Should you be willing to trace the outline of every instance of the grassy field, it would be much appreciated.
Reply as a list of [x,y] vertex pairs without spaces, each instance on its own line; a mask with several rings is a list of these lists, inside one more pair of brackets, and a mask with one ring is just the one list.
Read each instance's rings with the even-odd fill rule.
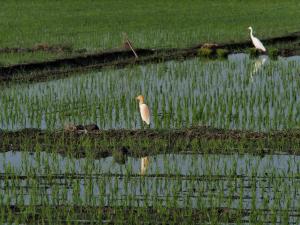
[[[183,47],[202,42],[223,42],[249,40],[247,26],[252,25],[258,37],[262,38],[285,34],[290,32],[299,31],[300,7],[299,1],[294,0],[282,1],[276,0],[263,2],[256,0],[248,2],[235,0],[231,1],[185,1],[177,2],[170,0],[161,2],[157,1],[139,1],[133,0],[125,1],[78,1],[65,1],[6,1],[1,3],[0,22],[1,33],[0,38],[0,48],[11,47],[32,47],[39,43],[45,43],[49,45],[60,44],[66,44],[72,46],[74,50],[83,48],[92,51],[115,48],[122,46],[122,32],[127,32],[136,47]],[[26,54],[17,54],[0,54],[0,64],[12,64],[18,62],[33,61],[65,56],[63,54],[48,53]]]

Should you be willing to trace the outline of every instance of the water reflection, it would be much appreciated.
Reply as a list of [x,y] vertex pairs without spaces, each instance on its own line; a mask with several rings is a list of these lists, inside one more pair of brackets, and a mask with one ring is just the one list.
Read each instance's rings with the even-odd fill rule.
[[98,159],[89,158],[77,159],[69,157],[63,157],[58,154],[41,152],[30,154],[26,152],[8,152],[0,154],[0,195],[4,197],[3,203],[12,205],[22,198],[23,204],[27,205],[31,204],[31,198],[35,198],[35,204],[46,204],[56,203],[58,199],[66,204],[74,203],[100,205],[100,204],[122,206],[130,204],[139,206],[160,204],[165,205],[171,202],[178,207],[198,207],[199,203],[211,208],[213,202],[219,201],[219,207],[239,207],[241,203],[244,209],[250,209],[254,206],[268,209],[278,203],[280,208],[290,204],[289,210],[296,210],[300,199],[299,186],[299,179],[300,157],[291,155],[267,155],[263,157],[250,155],[232,155],[212,154],[208,155],[186,154],[163,154],[139,158],[129,157],[125,164],[115,163],[114,157],[109,157]]
[[[9,151],[4,153],[0,153],[0,173],[6,173],[12,170],[19,175],[25,175],[34,169],[35,175],[43,175],[51,173],[58,174],[72,173],[81,174],[88,173],[92,175],[107,174],[127,174],[126,170],[135,175],[143,173],[150,175],[178,174],[184,176],[203,176],[210,175],[227,176],[233,173],[240,176],[248,176],[250,171],[255,171],[255,175],[262,176],[269,174],[279,175],[284,174],[295,174],[299,173],[300,163],[300,156],[290,155],[265,155],[264,157],[248,154],[241,155],[237,154],[233,155],[213,154],[162,154],[138,158],[132,157],[126,155],[126,160],[123,160],[124,154],[116,154],[103,158],[96,159],[92,158],[82,158],[78,159],[73,157],[67,157],[63,155],[55,153],[38,152],[34,153]],[[117,160],[117,156],[120,156],[121,160]],[[151,167],[149,166],[151,161]]]
[[[263,131],[293,128],[300,122],[296,107],[300,104],[299,79],[300,57],[280,58],[266,66],[267,62],[266,56],[261,56],[256,62],[244,54],[229,55],[228,60],[202,61],[198,59],[193,59],[182,62],[172,61],[159,64],[151,64],[132,67],[120,70],[105,70],[48,82],[29,84],[25,83],[12,85],[0,91],[0,116],[1,120],[0,129],[6,129],[11,130],[24,128],[61,129],[65,123],[80,124],[86,124],[95,123],[102,129],[126,128],[131,129],[140,128],[142,124],[134,99],[137,93],[147,93],[148,104],[152,110],[151,119],[151,127],[159,128],[177,128],[199,124],[228,129],[246,129]],[[257,85],[249,85],[250,76],[256,80]],[[267,99],[268,104],[257,99]],[[225,115],[239,115],[233,118]],[[260,74],[268,74],[268,76],[257,76]],[[265,112],[269,112],[266,117]]]
[[141,169],[140,174],[143,175],[145,174],[149,166],[150,160],[148,156],[146,157],[142,157],[141,160]]
[[253,70],[251,71],[250,76],[250,81],[253,82],[253,76],[254,76],[261,70],[263,66],[268,60],[268,56],[264,55],[260,56],[258,59],[257,58],[254,62]]

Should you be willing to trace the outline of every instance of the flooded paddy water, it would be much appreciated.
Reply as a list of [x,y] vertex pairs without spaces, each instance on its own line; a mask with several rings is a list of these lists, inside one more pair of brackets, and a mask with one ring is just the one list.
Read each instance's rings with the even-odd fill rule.
[[[300,224],[300,155],[287,154],[289,149],[277,149],[277,154],[251,154],[251,149],[243,154],[231,152],[220,151],[213,154],[207,150],[201,154],[164,152],[148,153],[143,150],[141,157],[135,157],[131,154],[114,154],[115,149],[111,146],[111,154],[95,158],[90,144],[84,133],[77,136],[91,153],[87,151],[84,157],[75,157],[69,152],[78,150],[75,145],[65,146],[60,142],[49,145],[30,147],[32,140],[18,139],[19,149],[10,150],[11,139],[1,140],[8,149],[0,153],[0,205],[0,222],[31,223],[42,222],[51,224],[56,223],[125,223],[130,220],[136,223],[151,223],[157,220],[162,223],[175,224],[184,220],[188,223],[227,224]],[[180,62],[175,61],[153,65],[137,66],[119,70],[105,70],[54,81],[26,84],[15,84],[3,89],[0,93],[0,129],[11,132],[25,128],[36,128],[45,130],[51,134],[62,130],[66,124],[83,124],[96,123],[101,130],[117,129],[144,130],[176,129],[203,126],[233,130],[261,132],[282,131],[299,128],[300,75],[300,57],[280,58],[275,61],[263,56],[252,60],[245,54],[230,55],[228,60],[204,60],[196,59]],[[135,97],[142,93],[151,111],[151,127],[143,129]],[[66,155],[48,149],[59,148],[61,153],[67,147]],[[299,146],[291,140],[289,148]],[[36,140],[42,135],[36,134]]]
[[[100,207],[108,206],[115,207],[125,206],[138,207],[170,207],[195,209],[200,208],[226,208],[234,213],[240,210],[249,212],[239,216],[239,220],[250,221],[263,221],[282,222],[282,216],[287,216],[289,224],[299,224],[300,176],[300,157],[289,155],[270,155],[263,157],[250,155],[194,154],[163,154],[138,158],[128,157],[124,164],[117,163],[113,156],[96,160],[91,158],[76,159],[59,155],[60,154],[17,152],[0,153],[1,164],[0,169],[0,192],[2,196],[1,204],[26,206],[35,205],[68,205]],[[252,218],[255,213],[257,215],[256,219]],[[282,214],[277,214],[279,210]]]
[[127,128],[133,129],[142,127],[135,96],[142,93],[151,111],[151,128],[180,128],[184,126],[199,125],[208,125],[214,127],[230,129],[263,130],[279,130],[298,127],[300,119],[298,112],[300,105],[300,95],[298,91],[300,84],[299,74],[300,62],[299,57],[284,58],[274,61],[262,57],[254,60],[243,54],[229,56],[229,60],[215,61],[205,61],[197,59],[180,62],[170,62],[153,65],[140,66],[119,70],[108,70],[90,73],[75,77],[47,82],[32,84],[17,84],[3,89],[0,94],[1,120],[0,129],[6,129],[13,130],[25,128],[60,129],[69,123],[80,124],[97,123],[101,129]]

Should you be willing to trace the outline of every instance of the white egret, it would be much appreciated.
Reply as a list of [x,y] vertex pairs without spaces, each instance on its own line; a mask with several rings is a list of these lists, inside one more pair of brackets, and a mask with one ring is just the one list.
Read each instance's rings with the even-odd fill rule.
[[148,107],[144,102],[144,96],[140,95],[135,98],[138,100],[139,100],[139,107],[142,120],[148,125],[150,124],[150,112]]
[[258,49],[264,52],[266,51],[266,50],[261,41],[257,38],[253,36],[253,32],[252,27],[248,27],[248,28],[250,31],[250,35],[252,42],[256,49]]

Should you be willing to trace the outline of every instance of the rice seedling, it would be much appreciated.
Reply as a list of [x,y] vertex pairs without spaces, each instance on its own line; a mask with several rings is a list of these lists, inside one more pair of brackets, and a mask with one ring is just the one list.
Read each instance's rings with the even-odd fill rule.
[[[135,214],[144,215],[143,222],[151,222],[150,211],[156,215],[158,221],[178,223],[184,217],[186,221],[195,222],[199,217],[208,222],[214,221],[227,223],[234,221],[263,222],[272,221],[276,223],[283,222],[293,224],[297,223],[299,208],[299,156],[285,155],[270,155],[263,158],[251,155],[226,155],[218,154],[212,155],[178,154],[160,155],[152,156],[147,173],[141,176],[140,159],[129,157],[126,164],[116,164],[112,157],[97,159],[90,158],[78,159],[50,153],[11,152],[1,153],[0,157],[3,162],[0,167],[1,217],[1,222],[50,222],[54,223],[63,222],[75,223],[81,220],[90,222],[108,219],[112,222],[123,221],[137,221],[141,218]],[[29,169],[24,170],[24,166]],[[114,210],[119,210],[117,214]]]
[[229,56],[229,61],[200,61],[196,59],[183,62],[172,62],[155,65],[137,66],[119,70],[107,70],[50,82],[30,84],[16,84],[3,89],[0,94],[0,121],[0,129],[13,130],[23,128],[38,128],[50,130],[61,129],[67,124],[86,124],[97,123],[100,129],[121,128],[131,129],[140,128],[142,124],[140,119],[138,105],[134,97],[139,93],[147,93],[147,104],[151,110],[151,128],[177,128],[202,125],[228,129],[241,129],[261,131],[280,130],[299,127],[299,118],[297,114],[299,103],[299,95],[297,91],[299,84],[298,74],[299,60],[295,57],[285,59],[281,58],[277,61],[270,61],[260,67],[245,55]]
[[[0,222],[5,223],[70,223],[136,223],[153,223],[153,216],[162,223],[178,223],[184,221],[191,223],[202,221],[215,224],[236,222],[285,224],[297,224],[299,220],[299,178],[300,164],[299,156],[281,154],[285,151],[291,153],[300,146],[296,133],[278,138],[272,130],[298,129],[299,81],[299,58],[280,58],[276,61],[269,61],[253,73],[255,62],[246,55],[230,55],[229,60],[202,61],[197,59],[181,62],[171,62],[154,65],[138,66],[117,70],[106,70],[49,82],[29,84],[12,84],[8,87],[4,87],[0,93],[0,128],[4,130],[17,130],[25,128],[42,128],[43,132],[30,129],[11,138],[8,132],[1,132],[0,152]],[[172,139],[168,129],[189,128],[201,125],[213,126],[205,131],[209,137],[209,129],[216,129],[219,136],[230,136],[230,129],[270,132],[270,136],[253,136],[253,141],[244,137],[250,134],[241,132],[236,138],[182,138]],[[147,138],[126,138],[126,134],[142,127],[136,96],[141,93],[146,93],[151,115],[150,130],[153,134]],[[64,129],[66,124],[86,124],[97,123],[101,130],[101,138],[96,138],[92,135],[56,131]],[[119,132],[119,136],[111,137],[109,129],[117,129],[128,128]],[[189,149],[189,154],[170,154],[170,150],[178,152]],[[155,132],[161,132],[162,138],[154,138]],[[262,155],[244,154],[250,150]],[[215,150],[224,154],[212,154]],[[134,151],[127,152],[131,147]]]

